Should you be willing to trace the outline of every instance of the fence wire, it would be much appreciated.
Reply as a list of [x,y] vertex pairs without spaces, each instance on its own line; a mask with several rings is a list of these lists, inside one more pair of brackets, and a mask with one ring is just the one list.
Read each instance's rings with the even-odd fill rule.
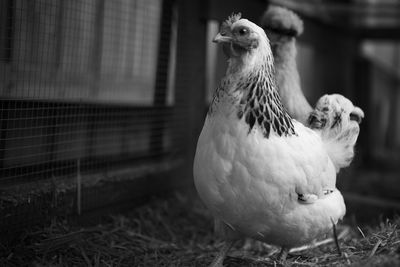
[[139,162],[159,161],[166,157],[179,155],[181,147],[180,142],[183,126],[176,110],[173,82],[175,67],[171,55],[176,55],[176,41],[173,33],[177,31],[172,7],[160,0],[82,0],[78,1],[56,0],[5,0],[0,2],[0,108],[1,116],[0,151],[0,185],[13,185],[21,183],[76,175],[78,167],[83,174],[97,173],[131,166]]

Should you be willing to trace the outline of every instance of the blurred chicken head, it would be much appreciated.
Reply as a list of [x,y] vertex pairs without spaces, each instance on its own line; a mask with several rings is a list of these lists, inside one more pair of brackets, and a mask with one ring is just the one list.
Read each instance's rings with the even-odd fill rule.
[[261,20],[261,26],[266,32],[268,37],[269,37],[272,45],[277,43],[284,42],[288,39],[301,35],[303,31],[303,22],[295,13],[290,10],[286,8],[274,5],[270,5],[264,14]]
[[364,112],[358,107],[353,105],[351,101],[345,97],[339,94],[334,94],[330,95],[324,95],[319,99],[313,112],[310,114],[309,121],[310,128],[314,129],[327,130],[329,133],[329,135],[335,135],[341,131],[345,128],[349,128],[358,129],[357,134],[359,130],[359,125],[364,117]]

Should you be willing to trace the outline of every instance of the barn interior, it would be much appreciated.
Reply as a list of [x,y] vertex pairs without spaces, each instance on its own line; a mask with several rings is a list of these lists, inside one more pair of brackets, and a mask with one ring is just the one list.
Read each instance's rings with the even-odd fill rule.
[[[365,114],[356,148],[356,155],[350,167],[339,173],[337,183],[345,198],[347,210],[343,228],[352,230],[343,239],[345,256],[336,256],[333,244],[294,255],[289,259],[293,264],[323,265],[331,264],[353,264],[367,260],[374,266],[389,262],[400,264],[399,253],[400,237],[397,228],[400,204],[400,3],[395,0],[376,1],[372,0],[269,0],[226,1],[172,0],[102,0],[79,1],[53,0],[1,0],[0,8],[0,266],[72,266],[203,266],[210,262],[219,244],[212,232],[212,219],[196,195],[193,183],[193,160],[197,141],[215,89],[226,70],[227,60],[220,48],[212,42],[222,22],[233,12],[241,12],[243,16],[257,23],[269,5],[280,5],[295,11],[304,22],[304,32],[297,40],[297,62],[304,94],[311,104],[325,94],[340,93],[352,100]],[[227,260],[230,266],[273,266],[273,260],[259,260],[266,250],[273,254],[273,249],[257,244],[244,257],[236,250]]]

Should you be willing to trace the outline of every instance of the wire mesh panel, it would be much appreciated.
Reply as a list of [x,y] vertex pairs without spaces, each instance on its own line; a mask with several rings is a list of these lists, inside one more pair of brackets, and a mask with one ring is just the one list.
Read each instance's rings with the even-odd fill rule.
[[[184,156],[185,144],[180,142],[185,132],[185,106],[175,100],[174,80],[177,39],[177,9],[174,1],[148,0],[82,0],[78,1],[60,0],[7,0],[0,3],[0,99],[1,124],[0,147],[0,209],[4,211],[9,203],[16,204],[35,188],[48,188],[54,198],[54,187],[59,191],[77,190],[80,186],[121,177],[132,179],[136,176],[166,171],[179,168]],[[97,201],[94,193],[92,201],[89,194],[82,198],[92,203]],[[70,205],[81,205],[80,198]],[[121,176],[115,173],[130,173]]]

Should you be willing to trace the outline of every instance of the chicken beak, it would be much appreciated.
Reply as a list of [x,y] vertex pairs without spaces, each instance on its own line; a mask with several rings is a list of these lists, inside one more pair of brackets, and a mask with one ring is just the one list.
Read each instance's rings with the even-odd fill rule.
[[361,108],[357,107],[355,107],[353,111],[350,114],[350,120],[353,120],[356,121],[359,125],[364,117],[364,113]]
[[214,43],[228,43],[232,41],[232,38],[229,36],[228,36],[225,34],[218,33],[213,40]]

